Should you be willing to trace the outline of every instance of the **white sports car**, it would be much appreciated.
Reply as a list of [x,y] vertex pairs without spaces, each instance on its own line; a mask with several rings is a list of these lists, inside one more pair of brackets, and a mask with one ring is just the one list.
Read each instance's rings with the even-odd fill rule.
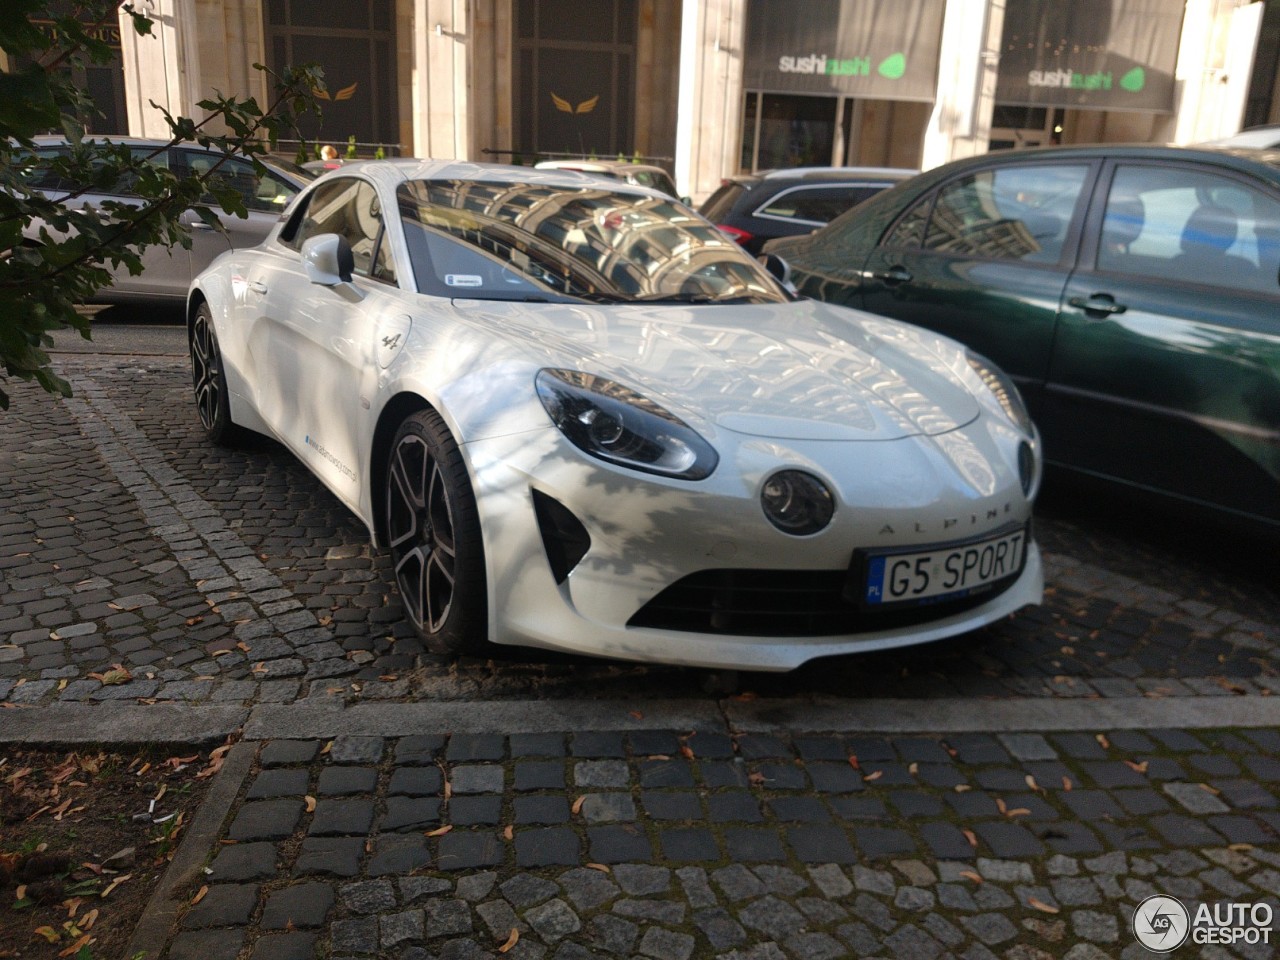
[[460,162],[386,161],[347,166],[306,189],[260,247],[226,253],[192,283],[188,311],[194,387],[200,418],[212,441],[224,442],[242,427],[271,435],[292,450],[389,550],[406,614],[433,650],[480,651],[486,642],[529,645],[624,659],[725,668],[788,670],[816,657],[926,642],[972,630],[1041,600],[1044,576],[1029,522],[1042,468],[1038,436],[1011,381],[982,358],[942,336],[895,321],[800,298],[697,214],[658,192],[564,172]]

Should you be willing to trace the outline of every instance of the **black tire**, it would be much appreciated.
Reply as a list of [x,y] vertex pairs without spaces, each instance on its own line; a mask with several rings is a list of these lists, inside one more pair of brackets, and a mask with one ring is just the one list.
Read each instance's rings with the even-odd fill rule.
[[193,318],[189,345],[192,369],[193,387],[199,418],[209,440],[217,445],[230,446],[242,437],[242,431],[232,421],[229,410],[229,401],[219,348],[210,309],[206,303],[200,303]]
[[390,447],[385,474],[386,534],[398,586],[407,618],[431,652],[448,655],[483,655],[488,645],[485,568],[479,520],[474,497],[463,458],[448,429],[435,411],[425,410],[408,416],[398,429]]

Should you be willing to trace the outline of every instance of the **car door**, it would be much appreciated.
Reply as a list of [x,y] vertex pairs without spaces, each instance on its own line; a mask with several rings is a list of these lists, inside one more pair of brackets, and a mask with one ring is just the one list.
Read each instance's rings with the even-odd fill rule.
[[1098,166],[1088,160],[1056,160],[1044,162],[1000,163],[961,175],[924,196],[903,213],[868,256],[862,275],[861,308],[913,323],[947,334],[989,357],[1016,379],[1034,413],[1038,408],[1040,391],[1048,373],[1058,307],[1076,251],[1087,191]]
[[[113,282],[105,297],[169,298],[179,300],[185,298],[191,277],[190,259],[186,250],[179,245],[171,247],[161,244],[152,244],[141,253],[142,273],[133,276],[124,266],[112,268]],[[107,202],[121,203],[128,206],[138,206],[142,202],[133,190],[135,178],[128,176],[109,187],[82,193],[80,185],[67,182],[52,182],[37,185],[52,199],[62,199],[69,209],[100,208]],[[134,146],[130,151],[134,161],[168,169],[170,159],[168,150],[145,146]],[[68,147],[42,148],[40,152],[45,155],[66,154]]]
[[211,178],[235,190],[246,207],[247,217],[242,217],[222,211],[211,193],[205,194],[204,201],[210,204],[223,228],[220,232],[191,212],[184,215],[184,221],[191,230],[192,246],[189,252],[192,275],[200,273],[223,251],[259,245],[278,222],[281,214],[298,191],[297,187],[270,172],[260,176],[249,161],[234,157],[225,157],[209,151],[182,148],[175,151],[175,164],[181,174]]
[[[380,320],[402,308],[390,245],[384,240],[383,217],[376,190],[370,183],[355,177],[338,177],[317,186],[280,236],[287,251],[268,259],[246,279],[260,304],[258,384],[261,390],[270,390],[268,421],[281,439],[348,504],[357,505],[369,447],[366,431],[368,411],[376,390],[379,367],[375,334]],[[349,241],[354,257],[353,282],[332,287],[310,282],[300,255],[307,238],[336,233]]]
[[1083,470],[1280,520],[1280,221],[1280,191],[1273,185],[1215,165],[1118,161],[1109,163],[1091,208],[1081,264],[1067,286],[1046,396],[1046,416],[1042,422],[1050,456]]

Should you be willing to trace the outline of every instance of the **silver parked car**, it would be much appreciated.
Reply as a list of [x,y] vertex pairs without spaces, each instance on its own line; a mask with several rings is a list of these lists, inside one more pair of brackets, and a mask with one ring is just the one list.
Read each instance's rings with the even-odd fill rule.
[[[205,269],[217,256],[230,249],[256,246],[278,222],[281,212],[314,175],[300,168],[267,158],[262,161],[269,173],[261,177],[247,159],[232,156],[218,171],[239,190],[248,212],[246,219],[215,209],[224,231],[215,230],[190,211],[183,216],[192,238],[191,249],[154,245],[143,251],[143,272],[135,277],[122,267],[113,272],[114,285],[100,289],[93,299],[100,303],[133,302],[138,300],[184,302],[191,279]],[[192,143],[165,147],[168,141],[114,136],[109,142],[129,147],[136,157],[167,168],[182,176],[208,172],[223,155]],[[67,202],[78,209],[107,201],[138,202],[127,180],[108,190],[76,193],[80,185],[66,182],[47,166],[34,166],[30,185],[52,199],[70,198]],[[37,156],[52,157],[70,150],[67,141],[59,136],[36,137]],[[35,220],[24,233],[29,242],[39,242],[42,223]]]

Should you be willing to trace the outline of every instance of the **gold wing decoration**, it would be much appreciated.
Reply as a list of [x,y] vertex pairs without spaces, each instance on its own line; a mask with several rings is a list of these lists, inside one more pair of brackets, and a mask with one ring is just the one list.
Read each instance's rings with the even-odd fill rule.
[[579,114],[584,114],[593,111],[597,105],[600,99],[600,94],[581,102],[577,105],[575,113]]
[[351,99],[359,85],[359,81],[339,90],[331,96],[327,90],[322,90],[314,87],[311,92],[316,98],[326,101],[343,101]]
[[551,91],[550,95],[554,105],[558,111],[569,113],[573,114],[574,108],[570,102],[560,97]]

